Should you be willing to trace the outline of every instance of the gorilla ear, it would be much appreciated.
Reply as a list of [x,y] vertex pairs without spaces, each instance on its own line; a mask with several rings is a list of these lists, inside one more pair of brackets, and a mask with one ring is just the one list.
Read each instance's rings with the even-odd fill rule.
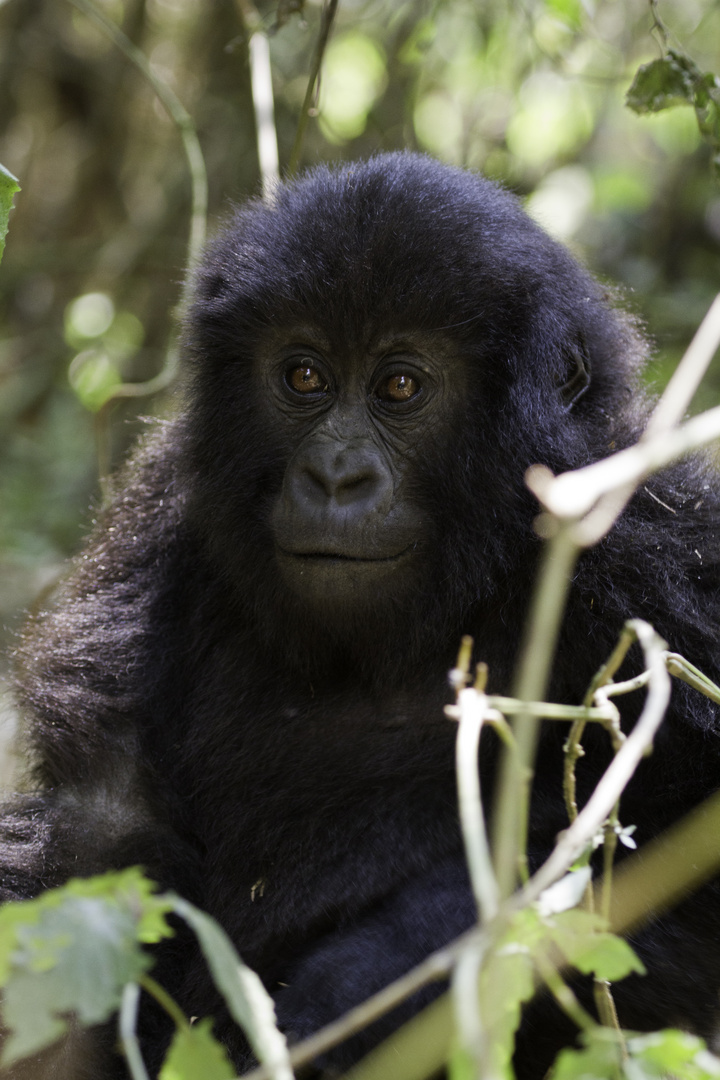
[[578,342],[567,349],[566,354],[570,375],[568,379],[560,388],[560,393],[565,406],[568,411],[585,392],[590,384],[591,372],[591,365],[583,342]]

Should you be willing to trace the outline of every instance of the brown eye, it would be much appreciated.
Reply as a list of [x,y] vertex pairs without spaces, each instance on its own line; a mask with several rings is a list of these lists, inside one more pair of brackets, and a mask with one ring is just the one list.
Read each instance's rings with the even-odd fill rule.
[[289,387],[297,393],[307,395],[325,392],[328,388],[326,382],[318,370],[311,366],[302,365],[291,369],[286,376],[286,381]]
[[383,401],[399,403],[407,402],[416,396],[420,390],[420,384],[413,376],[405,374],[394,374],[387,379],[378,387],[378,397]]

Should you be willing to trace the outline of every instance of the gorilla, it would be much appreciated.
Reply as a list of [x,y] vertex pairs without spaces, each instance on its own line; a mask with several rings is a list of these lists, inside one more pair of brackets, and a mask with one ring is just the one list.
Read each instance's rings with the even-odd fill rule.
[[[27,792],[4,806],[0,859],[3,898],[29,897],[70,877],[136,864],[216,917],[274,996],[280,1025],[293,1040],[304,1038],[376,992],[469,927],[475,918],[458,824],[448,677],[463,633],[473,635],[476,657],[489,665],[489,692],[507,694],[541,545],[532,525],[538,506],[523,483],[526,468],[539,462],[558,473],[599,459],[637,440],[650,409],[638,380],[648,349],[634,321],[572,257],[527,217],[514,197],[489,181],[408,152],[332,168],[320,167],[237,210],[199,266],[184,330],[185,377],[176,418],[157,425],[121,473],[114,496],[49,610],[31,620],[18,649],[18,699],[28,722],[32,776]],[[698,455],[646,483],[605,541],[584,554],[575,573],[549,699],[577,704],[628,617],[641,616],[710,677],[720,681],[720,486],[710,464]],[[615,987],[621,1024],[638,1031],[676,1024],[711,1037],[720,1013],[719,884],[711,883],[638,934],[633,942],[650,972]],[[713,791],[720,777],[720,720],[711,701],[679,683],[654,749],[624,793],[620,815],[642,845]],[[245,1040],[229,1019],[192,944],[179,938],[160,948],[156,973],[189,1015],[210,1015],[239,1072],[253,1065]],[[549,723],[541,737],[529,830],[529,859],[536,867],[567,823],[562,794],[563,724]],[[574,1035],[543,1001],[523,1021],[515,1065],[522,1080],[542,1077],[556,1050]],[[435,985],[320,1059],[308,1075],[335,1076],[441,992]],[[578,776],[579,798],[585,800],[610,759],[607,735],[590,730]],[[107,1036],[108,1049],[66,1075],[96,1079],[127,1075]],[[155,1076],[169,1035],[148,1007],[142,1049]],[[497,746],[492,732],[483,737],[480,767],[487,793],[496,770]],[[642,694],[621,699],[625,730],[637,720]],[[621,673],[639,671],[636,652]]]

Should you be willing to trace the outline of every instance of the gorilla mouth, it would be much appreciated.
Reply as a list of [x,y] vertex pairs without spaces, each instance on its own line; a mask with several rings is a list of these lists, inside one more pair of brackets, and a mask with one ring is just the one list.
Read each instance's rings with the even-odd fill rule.
[[411,551],[412,544],[402,551],[391,555],[382,555],[350,554],[338,552],[319,551],[303,552],[290,551],[282,548],[277,548],[281,555],[308,562],[321,563],[390,563],[399,560]]

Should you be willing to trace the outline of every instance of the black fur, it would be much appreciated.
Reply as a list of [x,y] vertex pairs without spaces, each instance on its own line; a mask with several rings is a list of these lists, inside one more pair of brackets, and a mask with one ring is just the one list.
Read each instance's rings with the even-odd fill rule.
[[[184,408],[140,448],[54,607],[28,628],[20,650],[19,696],[30,723],[36,793],[5,808],[4,896],[28,896],[75,875],[136,863],[216,916],[275,995],[280,1022],[294,1037],[303,1037],[369,996],[466,928],[474,918],[458,831],[447,677],[462,633],[474,635],[477,658],[488,661],[491,691],[507,693],[540,545],[531,525],[538,508],[523,484],[525,468],[540,461],[557,473],[597,459],[636,440],[648,410],[636,377],[647,350],[633,323],[575,261],[526,217],[514,198],[487,181],[414,155],[399,154],[309,175],[280,189],[272,206],[253,201],[241,210],[204,258],[186,328],[187,383]],[[284,474],[309,484],[298,446],[315,445],[326,414],[273,398],[274,349],[301,327],[325,340],[320,359],[338,385],[365,366],[384,334],[408,341],[436,365],[437,394],[418,416],[359,397],[355,433],[372,459],[367,475],[395,487],[405,526],[353,506],[349,524],[334,510],[338,544],[381,545],[414,525],[414,541],[387,589],[362,580],[342,601],[278,568],[276,513]],[[551,690],[552,699],[577,703],[627,617],[642,616],[711,678],[719,679],[718,479],[702,459],[693,459],[647,482],[605,542],[583,556],[575,578]],[[632,1029],[681,1024],[709,1037],[716,1023],[720,977],[717,888],[713,884],[644,933],[636,943],[651,973],[617,987],[621,1022]],[[718,711],[708,700],[679,684],[652,757],[643,764],[623,799],[622,819],[643,843],[716,788],[719,771]],[[190,1015],[212,1014],[239,1068],[248,1063],[244,1041],[228,1022],[195,951],[169,948],[157,971]],[[549,723],[541,743],[529,843],[534,865],[546,855],[565,820],[560,780],[564,731]],[[516,1060],[522,1077],[540,1077],[567,1032],[559,1019],[529,1014]],[[345,1067],[438,991],[436,987],[325,1058],[321,1068]],[[590,731],[578,779],[586,798],[608,758],[605,734]],[[166,1034],[150,1027],[144,1050],[156,1068]],[[315,510],[291,492],[291,512],[312,530]],[[482,754],[486,789],[490,790],[496,749],[491,736]],[[335,426],[328,436],[334,450],[345,445]],[[638,703],[626,701],[626,723],[633,723]],[[110,1076],[109,1065],[86,1076]]]

